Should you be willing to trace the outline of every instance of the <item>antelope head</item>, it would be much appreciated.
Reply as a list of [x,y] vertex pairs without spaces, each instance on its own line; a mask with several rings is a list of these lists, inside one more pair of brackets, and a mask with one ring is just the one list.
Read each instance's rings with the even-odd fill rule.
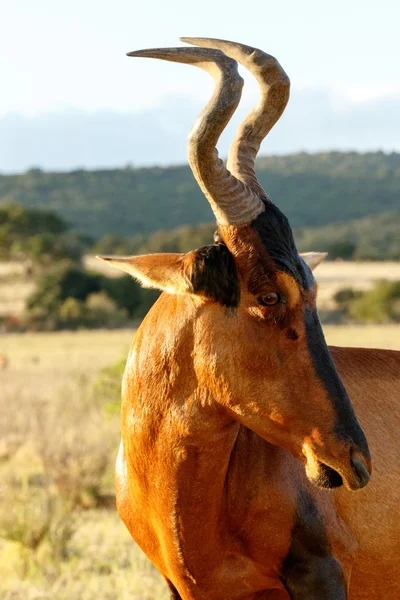
[[[288,220],[269,198],[257,179],[254,168],[261,142],[281,116],[289,99],[289,78],[275,58],[257,49],[233,42],[202,38],[182,38],[183,42],[197,46],[135,51],[127,56],[155,58],[194,65],[208,72],[215,81],[214,94],[192,128],[189,139],[189,162],[195,178],[211,206],[217,221],[215,244],[184,254],[165,254],[130,257],[103,257],[107,262],[131,274],[145,286],[154,287],[179,296],[174,313],[180,312],[182,318],[191,319],[193,334],[188,342],[187,355],[195,371],[198,384],[230,418],[254,431],[270,443],[287,449],[305,463],[308,477],[320,487],[333,488],[344,484],[354,491],[368,484],[371,468],[368,446],[325,341],[316,308],[316,284],[311,270],[323,257],[317,254],[299,256]],[[215,145],[239,103],[243,81],[237,70],[237,61],[245,66],[257,79],[260,89],[260,100],[240,126],[230,150],[226,166],[219,156]]]

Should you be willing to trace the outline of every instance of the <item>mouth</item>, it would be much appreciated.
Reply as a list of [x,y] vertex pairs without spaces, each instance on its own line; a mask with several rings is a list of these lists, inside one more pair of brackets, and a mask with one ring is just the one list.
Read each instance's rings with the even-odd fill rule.
[[324,489],[333,489],[341,487],[344,484],[346,488],[352,491],[361,489],[367,485],[370,479],[370,472],[362,460],[356,455],[351,455],[349,465],[344,468],[340,468],[340,472],[329,465],[313,457],[313,460],[308,460],[306,466],[306,472],[309,479],[318,487]]
[[336,471],[327,465],[326,465],[318,461],[318,473],[317,477],[312,479],[313,483],[318,487],[325,489],[332,489],[340,487],[343,485],[343,479],[341,475]]

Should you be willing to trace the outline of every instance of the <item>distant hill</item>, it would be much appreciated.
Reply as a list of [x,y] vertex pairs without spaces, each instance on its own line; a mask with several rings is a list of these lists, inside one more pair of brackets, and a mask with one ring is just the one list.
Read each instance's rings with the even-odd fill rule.
[[[213,216],[208,204],[199,189],[188,166],[164,168],[150,168],[89,171],[81,170],[68,173],[48,173],[35,169],[24,174],[12,175],[0,175],[0,203],[17,202],[29,207],[54,210],[71,223],[74,229],[96,238],[108,233],[126,236],[176,228],[184,224],[191,225],[213,221]],[[332,152],[312,155],[305,153],[279,157],[263,157],[258,160],[257,175],[274,202],[286,213],[294,227],[313,227],[348,221],[400,210],[400,154],[369,153],[365,154]]]

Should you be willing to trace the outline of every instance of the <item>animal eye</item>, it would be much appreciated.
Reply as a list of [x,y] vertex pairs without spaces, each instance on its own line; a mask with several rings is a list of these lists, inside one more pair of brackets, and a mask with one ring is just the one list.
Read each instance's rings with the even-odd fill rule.
[[280,297],[278,293],[274,292],[270,292],[264,296],[259,297],[258,300],[259,304],[263,305],[264,306],[271,306],[275,305],[280,301]]

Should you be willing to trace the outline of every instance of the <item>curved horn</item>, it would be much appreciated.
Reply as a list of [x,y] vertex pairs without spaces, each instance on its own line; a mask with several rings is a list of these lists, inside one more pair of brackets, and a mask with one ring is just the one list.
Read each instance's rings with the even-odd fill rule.
[[248,69],[257,79],[260,89],[260,100],[247,116],[240,126],[230,150],[227,164],[227,168],[262,197],[269,198],[258,181],[254,169],[256,156],[263,140],[281,116],[289,100],[290,80],[278,61],[272,56],[258,49],[237,43],[223,40],[208,38],[181,38],[181,41],[198,46],[218,49],[236,60]]
[[240,100],[243,81],[238,73],[236,61],[216,49],[190,48],[180,47],[176,48],[142,50],[128,53],[128,56],[157,58],[165,60],[195,65],[209,73],[215,81],[215,89],[212,97],[198,118],[189,135],[189,164],[200,187],[210,203],[218,223],[225,225],[232,224],[239,225],[250,223],[266,208],[258,195],[245,183],[230,173],[218,155],[216,148],[217,141],[233,114]]

